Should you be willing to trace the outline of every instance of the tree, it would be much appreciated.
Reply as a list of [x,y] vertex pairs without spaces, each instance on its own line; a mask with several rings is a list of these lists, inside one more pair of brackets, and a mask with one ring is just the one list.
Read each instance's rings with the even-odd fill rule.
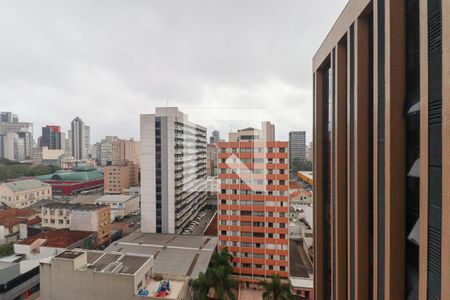
[[291,289],[290,284],[286,284],[282,283],[279,275],[275,273],[275,274],[272,275],[271,280],[267,282],[267,281],[262,284],[264,288],[263,299],[266,300],[288,300],[293,299],[293,297],[291,293]]
[[0,246],[0,257],[8,256],[14,254],[14,250],[13,243],[9,243]]
[[204,300],[209,299],[208,295],[213,289],[216,299],[223,300],[229,299],[236,300],[236,296],[233,290],[238,288],[238,284],[236,280],[230,277],[232,273],[233,269],[231,262],[232,262],[232,256],[225,247],[223,251],[216,252],[212,255],[211,262],[206,274],[200,273],[198,278],[191,284],[198,294],[199,300]]
[[5,159],[0,159],[0,182],[5,181],[11,179],[15,179],[25,177],[32,177],[42,175],[51,174],[59,169],[55,166],[49,165],[45,165],[29,166],[31,165],[16,162]]
[[209,299],[208,295],[210,290],[212,286],[212,283],[210,279],[205,273],[201,272],[198,277],[197,279],[192,282],[192,286],[196,292],[197,294],[195,298],[196,298],[200,300],[207,300]]
[[312,162],[308,161],[303,161],[297,158],[295,158],[292,162],[290,168],[294,174],[298,171],[312,171]]

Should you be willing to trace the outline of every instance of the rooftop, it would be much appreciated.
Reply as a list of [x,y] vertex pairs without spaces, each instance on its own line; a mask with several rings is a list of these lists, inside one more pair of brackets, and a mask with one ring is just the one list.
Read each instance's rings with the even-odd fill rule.
[[113,243],[106,250],[111,251],[129,253],[135,253],[149,255],[153,255],[155,259],[154,273],[158,274],[196,278],[200,272],[205,272],[209,264],[213,252],[217,244],[217,237],[162,234],[141,233],[134,232],[120,240]]
[[19,192],[37,189],[46,188],[50,188],[50,185],[48,184],[35,179],[26,179],[24,180],[20,180],[12,181],[4,183],[2,184],[4,185],[8,188],[14,192]]
[[138,197],[134,195],[105,195],[101,197],[95,200],[97,201],[94,202],[98,203],[117,202],[125,202],[130,200],[133,198]]
[[96,210],[105,207],[106,205],[86,204],[69,203],[63,202],[55,202],[53,203],[47,204],[42,206],[43,208],[56,209],[61,209],[80,210]]
[[58,181],[78,182],[81,181],[88,181],[102,179],[104,175],[102,170],[100,171],[93,167],[89,166],[78,166],[71,170],[59,170],[52,174],[44,175],[36,177],[40,180],[47,181],[53,180]]
[[299,240],[289,239],[289,245],[290,277],[309,278],[313,276],[313,268],[310,262],[306,253],[301,245]]
[[93,234],[92,232],[82,231],[72,231],[60,229],[55,230],[51,230],[47,232],[43,232],[39,234],[21,241],[17,242],[17,244],[26,245],[30,245],[34,242],[39,239],[45,240],[40,246],[59,248],[66,248],[74,244],[79,241],[83,240],[87,238]]
[[26,209],[10,208],[0,212],[0,225],[3,225],[4,227],[8,227],[22,223],[26,223],[27,224],[32,221],[32,217],[38,214],[37,213],[37,212],[32,209]]
[[56,256],[55,258],[70,259],[74,259],[86,253],[87,257],[87,264],[88,268],[101,272],[111,272],[123,274],[135,274],[147,261],[151,259],[151,255],[129,254],[127,253],[109,252],[90,250],[77,250],[66,251]]
[[102,197],[102,194],[100,193],[96,193],[92,194],[78,194],[77,196],[70,200],[70,203],[89,204],[95,204],[96,200],[101,197]]

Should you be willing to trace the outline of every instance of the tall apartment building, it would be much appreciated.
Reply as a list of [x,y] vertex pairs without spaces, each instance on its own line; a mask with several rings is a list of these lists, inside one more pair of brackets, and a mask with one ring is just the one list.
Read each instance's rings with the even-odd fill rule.
[[217,157],[218,151],[217,144],[208,144],[207,147],[207,172],[208,176],[217,176]]
[[71,123],[71,137],[72,155],[75,159],[80,160],[87,159],[90,153],[90,127],[85,125],[85,124],[78,116]]
[[450,50],[450,2],[438,0],[351,0],[342,13],[313,59],[314,81],[314,131],[315,263],[315,299],[449,299],[450,295]]
[[13,123],[17,123],[18,121],[18,115],[10,112],[1,112],[0,115],[0,122]]
[[306,132],[304,131],[291,131],[293,132],[289,132],[289,152],[290,164],[292,164],[294,160],[306,161]]
[[42,127],[42,135],[40,141],[40,147],[44,147],[45,146],[49,148],[47,149],[63,149],[64,140],[64,136],[62,132],[61,133],[61,128],[60,126],[50,125],[45,126],[47,127]]
[[68,130],[67,134],[67,138],[65,140],[65,145],[64,150],[65,148],[65,154],[68,156],[73,156],[72,153],[72,131],[70,130]]
[[104,192],[107,194],[122,194],[125,190],[135,186],[139,186],[139,177],[138,179],[139,171],[139,167],[132,162],[127,161],[120,164],[116,164],[104,167]]
[[141,137],[141,225],[142,232],[159,233],[180,233],[187,224],[195,217],[197,213],[206,203],[206,128],[188,121],[188,116],[180,111],[175,107],[156,108],[156,113],[141,115],[140,127]]
[[313,158],[314,148],[313,142],[310,142],[308,146],[307,144],[306,153],[306,160],[310,162],[313,162]]
[[[220,185],[218,213],[218,223],[219,249],[227,247],[233,255],[233,269],[239,280],[248,284],[267,279],[275,272],[283,278],[288,278],[289,260],[288,211],[289,207],[288,176],[288,142],[270,141],[253,141],[256,137],[235,142],[219,142],[218,164]],[[248,131],[239,131],[247,136]]]
[[140,142],[136,141],[133,139],[127,140],[123,139],[119,139],[113,142],[112,147],[113,145],[112,152],[112,161],[113,165],[116,164],[121,164],[127,161],[133,162],[136,166],[140,164]]
[[97,163],[100,165],[105,166],[108,164],[112,164],[113,158],[113,143],[119,140],[117,136],[106,136],[105,138],[101,140],[99,146],[98,144],[97,152],[99,155],[99,157],[97,157]]
[[220,132],[216,130],[214,130],[211,135],[209,140],[209,144],[217,144],[219,142],[220,138]]
[[263,121],[261,127],[261,129],[262,139],[266,141],[274,141],[275,139],[275,126],[273,123],[272,125],[270,121]]
[[5,158],[11,160],[19,161],[32,160],[33,135],[33,124],[26,122],[19,122],[18,116],[9,112],[2,112],[0,115],[0,158]]

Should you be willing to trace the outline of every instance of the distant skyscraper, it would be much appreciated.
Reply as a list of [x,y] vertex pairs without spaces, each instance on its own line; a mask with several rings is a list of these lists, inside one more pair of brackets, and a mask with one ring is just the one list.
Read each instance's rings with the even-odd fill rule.
[[2,136],[3,142],[4,147],[6,147],[7,151],[1,151],[4,153],[11,153],[10,149],[13,149],[13,155],[11,156],[8,154],[9,159],[18,161],[31,160],[32,158],[33,136],[33,124],[26,122],[18,122],[18,116],[9,112],[2,112],[0,115],[0,136]]
[[291,166],[295,159],[296,160],[305,161],[306,159],[306,135],[305,131],[292,131],[294,132],[289,132],[289,152],[290,162]]
[[218,143],[220,139],[220,135],[219,131],[215,130],[212,132],[212,136],[210,138],[210,144],[216,144]]
[[62,149],[63,139],[63,137],[60,126],[48,125],[46,127],[42,127],[42,135],[40,141],[40,146],[42,147],[46,146],[49,149]]
[[85,151],[85,159],[90,157],[91,153],[90,135],[90,127],[86,125],[84,129],[83,143]]
[[123,139],[119,139],[112,143],[112,164],[121,164],[127,161],[133,162],[136,165],[140,165],[140,142],[136,141],[133,139],[127,140]]
[[261,126],[262,139],[265,141],[274,141],[275,139],[275,125],[271,124],[271,122],[269,121],[263,121],[261,125]]
[[0,115],[0,122],[13,123],[17,123],[18,121],[18,115],[14,114],[13,114],[10,112],[1,112]]
[[175,107],[156,108],[156,114],[149,114],[141,115],[141,208],[142,232],[173,233],[180,233],[191,221],[206,203],[206,149],[207,143],[206,128],[188,121],[188,116],[180,111]]
[[89,126],[86,126],[84,122],[77,116],[71,123],[71,137],[72,155],[75,159],[80,160],[87,159],[90,151],[90,130]]
[[68,130],[66,139],[65,144],[65,154],[69,156],[72,156],[72,131],[70,130]]
[[99,153],[101,157],[97,157],[97,163],[102,166],[111,165],[113,160],[113,143],[119,140],[117,136],[106,136],[105,138],[101,140],[99,146],[100,146],[100,150],[99,151],[97,147],[97,153]]
[[306,159],[308,161],[313,162],[313,154],[314,150],[313,146],[313,142],[309,142],[311,143],[307,146]]
[[261,124],[261,129],[257,129],[252,127],[241,129],[236,132],[229,132],[229,142],[246,141],[275,141],[275,126],[268,121],[263,121]]

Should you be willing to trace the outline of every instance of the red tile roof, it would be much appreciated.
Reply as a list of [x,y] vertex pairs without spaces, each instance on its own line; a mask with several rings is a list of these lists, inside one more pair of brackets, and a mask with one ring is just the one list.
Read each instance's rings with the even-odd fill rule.
[[43,239],[47,240],[40,246],[52,247],[57,248],[65,248],[79,241],[83,240],[87,238],[93,234],[92,232],[82,231],[72,231],[61,229],[53,230],[47,232],[43,232],[37,235],[18,242],[18,244],[31,245],[35,241],[39,239]]
[[27,223],[29,218],[35,215],[38,215],[36,211],[32,209],[25,209],[11,208],[1,211],[0,212],[0,225],[2,225],[5,227],[10,227],[17,224],[23,223]]
[[301,188],[300,184],[299,184],[296,182],[291,180],[290,182],[289,180],[289,189],[299,189]]

